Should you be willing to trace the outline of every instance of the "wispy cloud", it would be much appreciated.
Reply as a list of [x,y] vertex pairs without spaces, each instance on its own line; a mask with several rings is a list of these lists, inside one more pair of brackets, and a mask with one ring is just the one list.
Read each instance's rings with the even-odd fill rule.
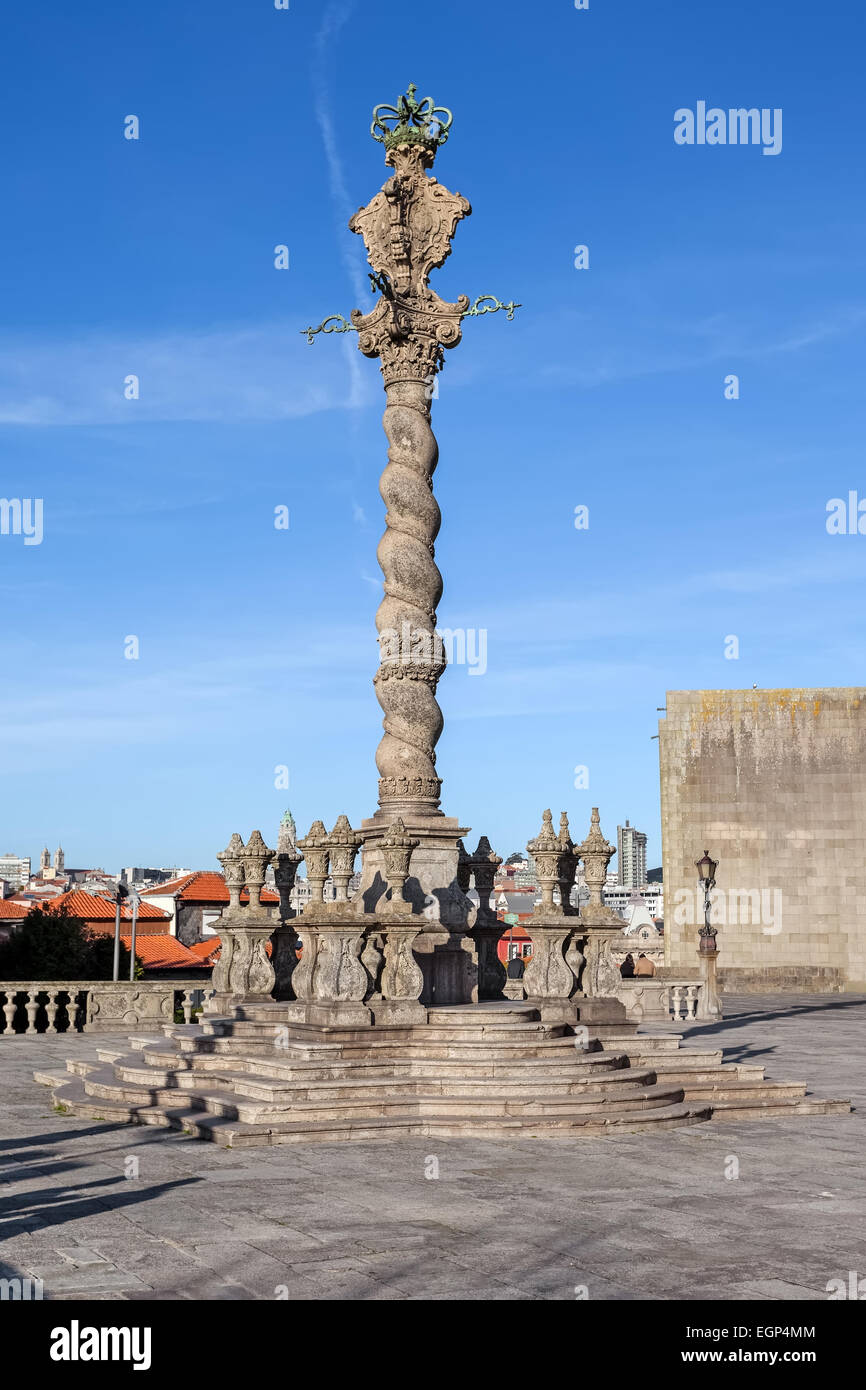
[[[820,317],[797,322],[768,336],[761,325],[745,317],[721,312],[695,322],[668,322],[660,314],[643,323],[630,323],[626,334],[618,324],[609,322],[599,331],[585,314],[580,316],[582,332],[568,360],[545,361],[540,353],[536,376],[553,384],[573,383],[588,388],[637,377],[699,369],[719,362],[756,361],[786,353],[792,353],[859,331],[866,323],[866,305],[842,305]],[[694,338],[702,342],[696,352]]]
[[[347,230],[347,221],[355,209],[348,189],[332,117],[331,85],[328,61],[330,48],[336,41],[340,32],[355,10],[354,0],[332,0],[327,6],[315,40],[313,70],[316,116],[326,155],[331,196],[337,216],[340,256],[349,277],[357,307],[369,299],[369,287],[362,270],[358,250]],[[343,353],[350,375],[352,404],[359,403],[363,398],[363,380],[355,336],[347,335],[348,340],[343,344]]]
[[[314,353],[295,326],[273,324],[143,336],[96,334],[77,339],[0,340],[0,424],[32,426],[111,425],[159,421],[283,420],[362,404],[363,382],[347,394],[340,366],[328,353]],[[126,399],[124,382],[133,375],[139,379],[139,399]]]

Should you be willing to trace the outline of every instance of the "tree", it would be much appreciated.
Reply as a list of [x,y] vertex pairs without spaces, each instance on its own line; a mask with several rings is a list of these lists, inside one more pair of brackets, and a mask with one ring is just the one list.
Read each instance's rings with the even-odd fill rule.
[[[113,937],[94,932],[80,919],[74,916],[64,907],[54,911],[34,907],[5,943],[0,943],[0,979],[7,981],[67,981],[111,979],[113,970]],[[120,979],[128,979],[130,958],[128,949],[120,942]],[[137,962],[136,975],[141,974],[141,965]]]
[[526,861],[526,853],[516,852],[508,856],[505,862],[506,865],[510,865],[514,863]]

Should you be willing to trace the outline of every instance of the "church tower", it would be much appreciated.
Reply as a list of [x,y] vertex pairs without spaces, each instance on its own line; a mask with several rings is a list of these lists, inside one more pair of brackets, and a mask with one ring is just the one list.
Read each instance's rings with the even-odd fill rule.
[[42,877],[48,877],[51,865],[51,859],[50,852],[46,846],[43,850],[40,857],[40,873]]
[[57,874],[63,873],[65,864],[65,856],[62,847],[58,847],[54,855],[54,869]]

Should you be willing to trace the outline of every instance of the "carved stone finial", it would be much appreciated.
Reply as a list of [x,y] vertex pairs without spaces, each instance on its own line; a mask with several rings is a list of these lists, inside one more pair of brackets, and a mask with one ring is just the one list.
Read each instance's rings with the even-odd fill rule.
[[403,889],[409,873],[409,867],[412,851],[418,847],[420,841],[408,834],[402,818],[397,817],[391,823],[385,836],[381,838],[380,845],[385,862],[387,878],[391,891],[389,911],[410,913],[411,905],[403,899]]
[[571,897],[578,865],[574,844],[571,838],[567,813],[562,811],[560,819],[559,841],[561,856],[559,864],[558,881],[561,905],[566,914],[571,914],[573,910],[571,906]]
[[244,849],[244,859],[245,877],[250,895],[250,909],[255,910],[261,909],[261,892],[265,882],[267,867],[275,857],[275,852],[267,847],[259,831],[254,829]]
[[547,808],[543,814],[543,825],[537,837],[527,843],[527,850],[535,861],[537,878],[541,891],[541,902],[535,910],[539,914],[555,914],[562,911],[562,907],[554,902],[553,893],[559,877],[560,862],[562,855],[559,839],[553,828],[551,811]]
[[466,849],[463,839],[459,838],[457,842],[458,855],[456,876],[458,885],[463,893],[468,892],[470,886],[472,870],[472,859]]
[[479,896],[478,918],[475,925],[481,925],[496,918],[496,914],[490,903],[491,895],[493,891],[496,873],[502,862],[501,857],[495,854],[486,836],[481,836],[470,861],[476,890]]
[[487,837],[482,835],[471,858],[471,865],[477,891],[481,900],[481,904],[484,909],[489,908],[489,896],[493,889],[496,872],[502,863],[502,858],[494,853]]
[[584,863],[586,885],[590,892],[589,907],[603,907],[602,892],[606,878],[609,864],[616,852],[616,848],[606,840],[601,830],[598,808],[592,808],[590,831],[584,841],[575,849],[575,853]]
[[314,908],[323,903],[325,883],[327,879],[330,854],[327,832],[321,819],[314,821],[305,839],[298,841],[298,847],[303,853],[307,866],[307,876],[311,892],[310,906]]
[[335,885],[337,902],[348,902],[348,885],[352,875],[356,854],[362,842],[361,836],[354,831],[345,815],[341,813],[328,838],[330,852],[331,874]]
[[231,837],[229,844],[226,849],[216,855],[217,860],[221,863],[229,893],[229,912],[240,909],[240,897],[245,881],[244,854],[244,844],[240,835],[236,831]]

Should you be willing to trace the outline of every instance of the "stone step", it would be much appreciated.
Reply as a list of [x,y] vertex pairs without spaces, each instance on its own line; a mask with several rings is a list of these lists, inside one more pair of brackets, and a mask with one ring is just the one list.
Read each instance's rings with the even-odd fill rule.
[[69,1060],[65,1075],[50,1067],[36,1074],[73,1113],[120,1123],[145,1123],[178,1129],[228,1146],[417,1136],[597,1135],[708,1120],[848,1113],[848,1101],[807,1097],[804,1082],[765,1082],[760,1065],[724,1062],[721,1050],[682,1046],[679,1033],[636,1035],[636,1027],[619,1024],[591,1030],[587,1049],[580,1045],[582,1034],[562,1025],[544,1025],[531,1007],[492,1009],[488,1006],[431,1009],[427,1025],[336,1029],[284,1023],[285,1004],[251,1005],[231,1017],[211,1016],[200,1025],[163,1024],[158,1035],[135,1035],[126,1049],[107,1043],[96,1048],[96,1059]]
[[571,1074],[550,1077],[522,1078],[504,1074],[486,1078],[456,1076],[416,1075],[375,1078],[362,1069],[323,1079],[290,1074],[256,1075],[234,1067],[215,1070],[150,1068],[129,1060],[112,1068],[99,1069],[99,1078],[113,1077],[114,1082],[154,1090],[172,1089],[201,1090],[221,1086],[246,1099],[264,1099],[288,1105],[300,1100],[364,1097],[370,1098],[425,1095],[482,1098],[505,1093],[516,1098],[614,1093],[636,1086],[654,1084],[657,1074],[651,1069],[622,1069],[592,1072],[576,1066]]
[[83,1077],[85,1093],[112,1101],[142,1104],[163,1104],[182,1091],[193,1107],[201,1102],[209,1109],[212,1096],[218,1095],[220,1109],[226,1101],[240,1109],[266,1111],[269,1118],[311,1107],[333,1109],[371,1104],[378,1110],[383,1105],[422,1105],[441,1101],[467,1108],[471,1114],[492,1104],[497,1110],[509,1105],[606,1103],[641,1094],[651,1105],[662,1092],[681,1095],[682,1087],[657,1087],[653,1071],[616,1071],[605,1076],[522,1085],[500,1079],[469,1082],[418,1080],[398,1084],[370,1082],[363,1078],[315,1084],[293,1084],[261,1078],[251,1079],[242,1073],[200,1076],[188,1071],[176,1074],[151,1071],[145,1068],[96,1066]]
[[[236,1056],[229,1057],[172,1055],[161,1048],[145,1051],[140,1058],[127,1056],[117,1069],[119,1078],[149,1085],[200,1086],[213,1076],[231,1077],[233,1087],[253,1096],[281,1086],[294,1090],[320,1085],[396,1084],[416,1090],[425,1081],[439,1088],[440,1081],[453,1094],[464,1094],[480,1083],[506,1084],[511,1091],[534,1087],[542,1095],[558,1087],[587,1084],[585,1079],[628,1068],[629,1059],[623,1055],[575,1052],[566,1057],[503,1062],[417,1061],[395,1060],[374,1063],[352,1060],[325,1064]],[[628,1075],[653,1073],[668,1083],[688,1086],[687,1098],[697,1098],[697,1086],[714,1087],[740,1082],[762,1083],[763,1068],[749,1065],[716,1063],[717,1054],[693,1054],[680,1068],[672,1058],[637,1068],[632,1060]],[[173,1073],[193,1073],[202,1080],[171,1079]],[[704,1056],[710,1059],[710,1065],[698,1065]]]
[[314,1060],[335,1057],[343,1059],[374,1060],[411,1058],[473,1060],[500,1060],[574,1055],[577,1050],[573,1038],[566,1037],[523,1044],[486,1040],[448,1042],[424,1041],[400,1044],[371,1039],[363,1045],[337,1045],[331,1050],[309,1049],[290,1042],[287,1048],[277,1048],[273,1038],[261,1039],[220,1037],[199,1040],[197,1045],[184,1050],[197,1053],[207,1051],[216,1055],[243,1053],[251,1055],[274,1057],[279,1051],[282,1055]]
[[[388,1025],[393,1029],[404,1032],[408,1029],[433,1025],[454,1028],[518,1025],[541,1022],[538,1008],[522,1004],[492,1001],[475,1005],[427,1006],[427,1024],[402,1024]],[[285,1003],[273,1002],[243,1004],[229,1015],[205,1015],[205,1022],[215,1017],[264,1022],[277,1025],[287,1025],[286,1012],[289,1006]],[[336,1033],[353,1033],[357,1029],[344,1025],[321,1025]],[[320,1027],[296,1022],[292,1027]]]
[[62,1067],[58,1066],[51,1070],[47,1070],[43,1069],[34,1071],[34,1079],[37,1083],[53,1088],[66,1084],[68,1080],[68,1073],[63,1070]]
[[[319,1120],[386,1115],[407,1110],[424,1114],[499,1114],[572,1113],[596,1106],[649,1107],[681,1099],[688,1103],[708,1102],[729,1115],[763,1113],[832,1113],[823,1102],[816,1111],[812,1098],[806,1101],[804,1083],[738,1084],[735,1079],[685,1087],[658,1083],[652,1071],[621,1070],[604,1077],[589,1077],[569,1083],[561,1080],[524,1086],[509,1081],[507,1093],[502,1092],[503,1080],[433,1083],[428,1078],[400,1084],[398,1092],[390,1085],[359,1079],[305,1085],[262,1079],[257,1082],[243,1073],[203,1076],[188,1072],[164,1075],[145,1068],[100,1066],[92,1066],[83,1077],[85,1094],[110,1104],[141,1107],[170,1105],[184,1093],[189,1109],[202,1109],[247,1123],[263,1123],[303,1117]],[[802,1101],[808,1109],[796,1109]]]
[[[346,1122],[384,1117],[437,1117],[460,1118],[574,1115],[643,1111],[683,1103],[682,1088],[650,1086],[630,1089],[614,1096],[597,1094],[523,1099],[505,1095],[455,1097],[439,1095],[392,1096],[375,1099],[337,1097],[333,1101],[317,1100],[274,1103],[248,1101],[230,1093],[205,1092],[190,1095],[190,1106],[247,1123]],[[158,1094],[155,1098],[157,1104],[171,1101],[171,1097]]]
[[254,1146],[273,1143],[359,1141],[393,1137],[507,1137],[525,1133],[529,1137],[566,1136],[571,1133],[598,1135],[703,1122],[709,1118],[709,1108],[677,1102],[668,1105],[632,1109],[607,1107],[564,1113],[469,1115],[380,1115],[322,1120],[284,1120],[274,1123],[246,1122],[192,1106],[120,1104],[86,1093],[81,1081],[72,1081],[57,1089],[55,1100],[83,1117],[141,1123],[172,1128],[231,1147]]
[[720,1078],[706,1082],[698,1078],[687,1078],[683,1082],[686,1100],[711,1101],[715,1109],[730,1103],[747,1104],[754,1100],[767,1105],[778,1100],[785,1101],[805,1097],[807,1084],[796,1082],[740,1082],[734,1077],[730,1079]]
[[849,1114],[852,1108],[849,1100],[809,1096],[796,1096],[749,1100],[734,1097],[714,1099],[706,1103],[711,1105],[713,1116],[720,1120],[733,1120],[782,1117],[791,1115],[806,1116]]
[[709,1109],[678,1104],[659,1110],[604,1115],[564,1116],[476,1117],[470,1120],[435,1117],[390,1119],[383,1117],[373,1121],[358,1121],[350,1127],[324,1124],[291,1124],[268,1126],[244,1126],[227,1122],[214,1126],[210,1133],[199,1131],[199,1137],[210,1137],[223,1146],[236,1147],[309,1142],[324,1143],[344,1141],[365,1142],[396,1137],[443,1139],[477,1138],[490,1139],[522,1137],[541,1138],[598,1137],[614,1133],[630,1133],[675,1127],[704,1122],[709,1118]]
[[690,1071],[699,1071],[721,1067],[724,1063],[722,1051],[701,1052],[684,1050],[678,1053],[659,1053],[645,1052],[641,1049],[629,1049],[627,1053],[631,1064],[652,1066],[665,1075],[674,1070],[679,1074]]
[[682,1040],[679,1034],[636,1035],[634,1031],[626,1032],[611,1031],[605,1035],[602,1044],[604,1050],[612,1049],[617,1050],[638,1047],[644,1051],[656,1054],[660,1052],[676,1052],[681,1048]]
[[400,1046],[432,1042],[480,1043],[486,1041],[500,1041],[514,1045],[557,1039],[573,1044],[573,1036],[567,1035],[564,1026],[533,1022],[494,1022],[453,1027],[444,1023],[402,1027],[342,1029],[329,1028],[321,1030],[304,1025],[245,1019],[221,1020],[204,1024],[204,1035],[247,1039],[270,1038],[281,1034],[291,1042],[303,1044],[307,1041],[319,1046],[322,1041],[341,1043],[344,1047],[366,1047],[378,1044]]
[[268,1075],[283,1072],[288,1075],[335,1076],[354,1070],[373,1075],[389,1076],[430,1074],[471,1076],[514,1075],[538,1075],[548,1071],[559,1074],[569,1072],[576,1067],[588,1072],[600,1072],[627,1066],[629,1059],[623,1054],[594,1052],[571,1048],[538,1057],[475,1057],[470,1059],[429,1057],[422,1055],[410,1057],[376,1057],[372,1060],[330,1054],[326,1059],[310,1059],[304,1054],[296,1057],[290,1049],[274,1048],[267,1053],[240,1051],[236,1049],[191,1053],[147,1048],[142,1051],[142,1060],[148,1065],[160,1067],[220,1069],[230,1057],[233,1065],[256,1074]]
[[485,1021],[491,1018],[504,1016],[515,1021],[527,1019],[536,1021],[539,1017],[538,1009],[529,1005],[501,1001],[490,1001],[476,1005],[433,1005],[428,1007],[428,1021],[448,1023],[452,1026],[461,1026],[464,1022],[476,1020]]

